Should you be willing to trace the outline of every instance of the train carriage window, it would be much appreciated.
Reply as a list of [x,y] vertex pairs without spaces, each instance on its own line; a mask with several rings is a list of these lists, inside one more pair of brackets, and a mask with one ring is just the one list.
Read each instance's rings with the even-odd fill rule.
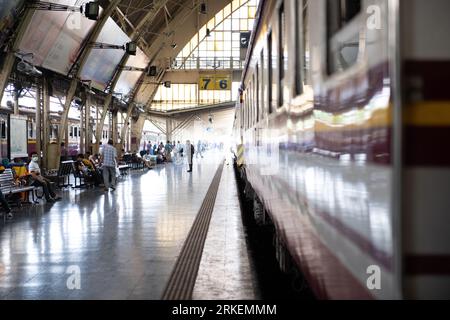
[[254,93],[253,86],[253,80],[250,86],[250,106],[249,127],[250,129],[253,125],[254,111],[254,98],[253,91]]
[[28,120],[27,123],[28,130],[27,131],[27,137],[28,139],[32,139],[33,137],[33,125],[32,121]]
[[248,101],[247,106],[247,114],[246,118],[247,128],[248,130],[250,127],[251,109],[251,88],[249,84],[249,88],[247,94]]
[[245,131],[246,127],[246,124],[245,119],[246,115],[247,103],[247,96],[245,92],[244,93],[244,101],[242,113],[242,127]]
[[2,119],[0,124],[1,126],[1,136],[0,138],[2,139],[6,139],[7,137],[7,126],[6,121],[3,120]]
[[360,39],[359,34],[360,29],[355,19],[361,11],[361,0],[327,0],[327,10],[328,62],[328,74],[332,74],[336,72],[344,71],[354,65],[358,61],[359,47],[360,47],[359,42]]
[[256,110],[255,117],[255,123],[258,123],[260,119],[260,112],[259,93],[259,64],[257,64],[256,67],[256,75],[254,75],[254,86],[255,90],[254,90],[255,112]]
[[245,92],[244,100],[245,98],[244,111],[244,120],[243,118],[244,124],[244,129],[245,131],[248,127],[248,98],[248,91]]
[[307,85],[308,72],[309,68],[309,43],[308,20],[308,8],[309,0],[296,0],[295,3],[295,30],[297,30],[295,38],[295,51],[296,55],[295,60],[295,85],[294,89],[296,95],[301,95],[304,91],[304,85]]
[[266,110],[265,112],[264,93],[264,50],[262,50],[260,54],[260,70],[259,89],[259,96],[258,96],[260,108],[260,120],[264,119]]
[[249,84],[249,122],[248,126],[249,130],[252,126],[253,110],[253,84],[251,81]]
[[245,105],[245,96],[246,95],[242,94],[242,99],[243,103],[241,103],[240,108],[240,127],[242,130],[244,126],[243,117]]
[[267,40],[268,54],[268,60],[267,58],[268,64],[267,63],[268,69],[268,107],[269,107],[268,112],[270,115],[273,111],[272,104],[272,102],[273,76],[273,67],[272,63],[273,63],[272,59],[273,55],[272,36],[272,32],[269,32]]
[[286,47],[286,26],[284,6],[284,2],[283,1],[278,11],[278,107],[281,107],[284,103],[283,94],[284,96],[284,82],[286,63],[286,59],[287,55],[285,51]]

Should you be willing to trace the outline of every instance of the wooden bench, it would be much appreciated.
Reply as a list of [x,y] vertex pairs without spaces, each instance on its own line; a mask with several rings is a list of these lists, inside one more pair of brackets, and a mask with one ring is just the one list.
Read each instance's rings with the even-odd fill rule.
[[[15,184],[15,179],[13,174],[12,169],[7,169],[1,174],[0,175],[0,189],[5,197],[7,197],[11,196],[15,194],[24,193],[28,193],[28,199],[31,191],[31,193],[33,198],[33,202],[35,202],[34,199],[34,192],[33,192],[36,188],[33,186],[19,186]],[[17,204],[20,205],[20,203]]]

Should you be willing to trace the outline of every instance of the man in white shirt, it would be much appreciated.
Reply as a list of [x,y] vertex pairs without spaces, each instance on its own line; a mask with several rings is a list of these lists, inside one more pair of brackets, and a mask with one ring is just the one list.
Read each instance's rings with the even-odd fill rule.
[[41,170],[38,163],[39,159],[38,155],[35,152],[32,156],[32,159],[28,166],[28,170],[33,178],[33,182],[32,185],[38,187],[42,187],[43,189],[46,200],[51,203],[57,201],[61,199],[52,189],[50,181],[41,175]]

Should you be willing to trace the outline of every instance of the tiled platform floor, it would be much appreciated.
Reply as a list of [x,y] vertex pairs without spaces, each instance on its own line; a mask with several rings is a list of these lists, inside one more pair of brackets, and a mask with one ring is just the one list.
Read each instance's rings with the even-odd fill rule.
[[241,218],[241,210],[238,199],[238,192],[232,165],[224,166],[224,168],[209,229],[193,294],[193,299],[204,300],[247,300],[260,299],[254,274],[251,269],[245,236]]
[[[105,194],[100,190],[67,190],[62,192],[63,201],[30,207],[16,213],[14,220],[0,225],[0,299],[159,299],[187,234],[199,209],[222,156],[217,154],[209,154],[203,159],[195,162],[193,175],[186,173],[186,167],[169,164],[148,172],[134,172],[119,183],[116,191]],[[244,283],[251,283],[247,266],[237,201],[233,182],[220,186],[216,209],[225,215],[214,213],[212,228],[207,240],[205,254],[199,275],[199,284],[196,288],[195,298],[203,299],[226,298],[244,298],[251,299],[255,296],[251,285],[240,289],[250,296],[233,295],[233,290],[239,289],[239,278],[243,277]],[[220,271],[216,270],[218,277],[212,283],[207,268],[216,256],[222,266]],[[76,284],[74,274],[66,273],[71,265],[79,269],[80,290],[68,290],[67,282]],[[218,289],[209,296],[202,295],[204,288],[213,285]],[[230,182],[233,173],[231,167],[224,172],[223,180]],[[220,280],[231,276],[236,278],[225,286]],[[214,253],[216,244],[221,247]]]

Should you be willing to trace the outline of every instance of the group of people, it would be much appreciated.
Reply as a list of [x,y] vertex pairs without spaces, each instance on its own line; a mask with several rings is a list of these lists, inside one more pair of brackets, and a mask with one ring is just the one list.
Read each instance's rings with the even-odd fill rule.
[[192,162],[194,154],[196,154],[197,159],[199,155],[203,159],[203,152],[205,148],[204,144],[199,140],[197,146],[197,150],[194,146],[188,139],[184,145],[179,140],[178,142],[172,141],[174,142],[167,141],[165,145],[163,142],[152,144],[152,141],[144,142],[144,149],[140,153],[141,158],[147,161],[148,157],[152,156],[156,156],[156,160],[157,164],[172,162],[174,157],[176,162],[178,162],[186,157],[189,168],[188,172],[192,172]]
[[[91,178],[98,187],[103,185],[104,191],[115,190],[116,182],[116,169],[118,162],[118,158],[116,149],[113,145],[113,141],[109,140],[107,145],[101,147],[99,155],[93,155],[89,152],[85,155],[79,154],[75,163],[75,170],[78,170],[86,178]],[[10,163],[3,159],[2,166],[3,171],[7,168],[21,168],[21,174],[16,176],[16,184],[26,183],[33,186],[42,188],[45,199],[48,203],[52,203],[61,199],[56,193],[50,180],[44,176],[39,164],[39,154],[33,153],[28,164],[19,158]],[[13,217],[11,208],[7,200],[0,189],[0,202],[7,217],[11,218]],[[13,173],[17,172],[13,169]],[[0,212],[0,215],[4,214]]]
[[96,186],[103,187],[105,192],[109,192],[110,188],[113,192],[115,190],[116,180],[116,169],[118,165],[118,157],[116,148],[113,145],[113,141],[109,139],[108,143],[100,148],[100,154],[92,154],[88,152],[85,154],[78,154],[75,164],[75,168],[82,177],[87,181],[89,181]]
[[[11,163],[2,162],[3,168],[9,167],[11,168],[15,167],[24,168],[23,173],[20,177],[17,177],[15,184],[19,184],[24,182],[36,187],[41,187],[47,202],[50,203],[61,200],[61,197],[57,195],[51,183],[51,181],[43,176],[39,164],[39,156],[37,153],[33,153],[29,162],[28,165],[20,159],[15,160]],[[13,217],[11,208],[8,202],[3,194],[0,189],[0,202],[6,214],[9,219]]]
[[[90,181],[96,186],[102,187],[106,193],[110,190],[114,191],[116,187],[116,172],[119,161],[117,151],[113,144],[113,140],[109,140],[107,144],[100,147],[100,154],[94,154],[88,153],[78,155],[75,162],[75,169],[85,180]],[[165,145],[163,142],[152,144],[152,142],[144,143],[144,149],[137,156],[149,167],[151,167],[152,157],[156,159],[157,164],[172,162],[173,156],[177,161],[185,159],[189,167],[188,172],[192,172],[193,158],[194,154],[203,158],[204,145],[199,141],[196,148],[188,139],[185,144],[167,141]],[[39,163],[39,154],[33,153],[28,165],[21,159],[16,159],[11,163],[4,160],[2,164],[5,167],[22,167],[24,172],[21,175],[20,179],[26,177],[30,179],[29,183],[33,186],[42,188],[46,201],[50,203],[60,200],[62,198],[57,195],[50,180],[43,176]],[[12,212],[7,200],[0,190],[0,202],[8,218],[12,218]]]
[[175,145],[175,142],[171,143],[170,141],[167,141],[165,145],[163,142],[153,144],[150,140],[148,143],[144,143],[144,148],[140,153],[141,157],[143,158],[146,156],[152,156],[156,157],[156,161],[158,165],[159,164],[172,161],[172,156],[171,154],[174,149]]

